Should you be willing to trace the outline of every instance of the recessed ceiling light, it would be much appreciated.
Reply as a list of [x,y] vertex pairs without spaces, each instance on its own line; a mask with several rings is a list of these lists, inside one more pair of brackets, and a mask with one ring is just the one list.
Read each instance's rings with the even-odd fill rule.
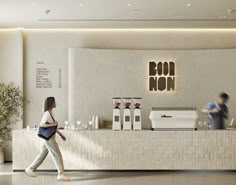
[[52,11],[50,10],[45,10],[45,13],[48,14]]
[[85,5],[81,3],[79,4],[81,7]]
[[191,3],[187,3],[187,6],[190,7],[191,5]]
[[132,4],[128,3],[128,6],[132,6]]
[[229,9],[228,8],[227,13],[232,13],[232,11],[233,10]]

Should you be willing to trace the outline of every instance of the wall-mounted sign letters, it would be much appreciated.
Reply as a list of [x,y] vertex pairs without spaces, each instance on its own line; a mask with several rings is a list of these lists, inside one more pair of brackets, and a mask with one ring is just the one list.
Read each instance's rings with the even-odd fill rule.
[[175,91],[175,63],[171,61],[167,62],[168,61],[162,62],[158,62],[150,61],[149,64],[149,91]]

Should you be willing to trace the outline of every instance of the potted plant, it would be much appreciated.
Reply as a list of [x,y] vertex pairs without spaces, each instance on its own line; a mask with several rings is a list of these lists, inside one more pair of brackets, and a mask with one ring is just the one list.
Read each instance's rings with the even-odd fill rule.
[[3,163],[4,161],[3,148],[7,145],[7,141],[10,141],[12,138],[11,132],[12,128],[12,125],[16,123],[19,119],[22,119],[22,114],[20,110],[20,109],[23,105],[23,103],[24,99],[20,90],[18,86],[17,88],[13,83],[8,84],[4,83],[0,83],[0,163]]

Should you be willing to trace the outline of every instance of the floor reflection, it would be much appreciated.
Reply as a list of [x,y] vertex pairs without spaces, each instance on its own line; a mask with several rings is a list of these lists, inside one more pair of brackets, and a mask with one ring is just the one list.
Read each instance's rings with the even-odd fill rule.
[[136,185],[151,185],[155,184],[166,185],[201,185],[205,184],[210,185],[235,185],[236,179],[236,171],[156,171],[147,171],[143,172],[141,171],[105,172],[100,171],[98,172],[93,172],[67,172],[66,174],[72,177],[72,182],[58,182],[56,179],[56,172],[38,172],[38,177],[34,178],[29,177],[23,172],[12,173],[12,175],[6,174],[0,174],[0,184],[3,185],[42,185],[46,184],[49,185],[64,184],[68,183],[71,185],[99,185],[119,185],[123,184]]

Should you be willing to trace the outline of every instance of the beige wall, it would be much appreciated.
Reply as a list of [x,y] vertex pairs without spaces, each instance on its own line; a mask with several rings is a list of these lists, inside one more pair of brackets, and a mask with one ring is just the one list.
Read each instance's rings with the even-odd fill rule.
[[[69,48],[69,82],[70,86],[69,91],[69,120],[76,124],[77,119],[84,123],[91,119],[93,115],[98,115],[101,120],[112,120],[112,97],[142,97],[143,101],[141,106],[142,114],[142,126],[145,128],[150,128],[151,124],[149,117],[150,112],[152,107],[177,107],[196,107],[201,121],[206,121],[205,115],[199,112],[204,107],[210,102],[215,100],[220,92],[224,91],[232,95],[229,102],[230,118],[236,118],[236,96],[236,84],[234,83],[236,67],[235,61],[236,55],[236,49],[199,50],[120,50],[98,49],[85,49]],[[148,67],[149,61],[171,61],[175,62],[176,68],[176,73],[175,77],[176,85],[176,91],[172,92],[150,92],[148,89]],[[224,64],[222,67],[222,61]]]
[[[49,95],[54,95],[57,97],[58,105],[56,112],[57,117],[60,122],[68,119],[68,98],[67,80],[68,48],[76,47],[91,48],[124,49],[139,49],[150,50],[155,49],[159,50],[192,49],[213,49],[236,48],[236,30],[193,30],[195,29],[187,30],[180,29],[178,30],[122,30],[119,29],[115,30],[63,30],[23,29],[24,39],[24,90],[25,96],[32,102],[25,107],[24,126],[38,124],[41,118],[41,109],[44,98]],[[14,65],[13,68],[8,65],[8,61],[16,61],[20,60],[21,56],[18,56],[18,52],[22,51],[20,48],[21,32],[19,31],[14,34],[12,30],[0,30],[0,57],[1,61],[0,74],[1,79],[12,79],[21,81],[22,77],[22,65]],[[34,88],[35,84],[35,61],[44,61],[46,65],[51,68],[58,67],[62,67],[64,76],[63,83],[63,88],[48,89],[40,90]],[[10,70],[12,71],[14,75],[6,74],[5,69],[6,64]],[[6,57],[12,58],[8,60],[5,60]]]
[[[7,83],[14,82],[22,91],[23,89],[23,43],[22,30],[20,29],[11,29],[9,30],[0,30],[0,82],[4,82]],[[9,161],[12,157],[11,150],[11,143],[9,143],[9,145],[5,150],[5,160]],[[13,125],[13,128],[22,128],[23,124],[23,120],[19,120],[16,125]]]
[[[29,99],[31,103],[25,107],[25,116],[24,125],[37,125],[41,118],[41,109],[44,98],[48,95],[53,95],[57,97],[58,107],[55,112],[59,121],[63,122],[68,119],[68,82],[67,72],[68,68],[68,48],[95,48],[118,49],[138,49],[149,50],[156,49],[166,50],[205,49],[213,49],[236,48],[236,30],[185,30],[181,29],[175,30],[122,30],[118,29],[112,30],[54,30],[26,29],[24,32],[24,40],[25,84],[24,88],[25,94]],[[44,61],[48,67],[60,66],[63,70],[63,88],[57,89],[59,88],[39,90],[34,88],[35,62],[38,60]]]

